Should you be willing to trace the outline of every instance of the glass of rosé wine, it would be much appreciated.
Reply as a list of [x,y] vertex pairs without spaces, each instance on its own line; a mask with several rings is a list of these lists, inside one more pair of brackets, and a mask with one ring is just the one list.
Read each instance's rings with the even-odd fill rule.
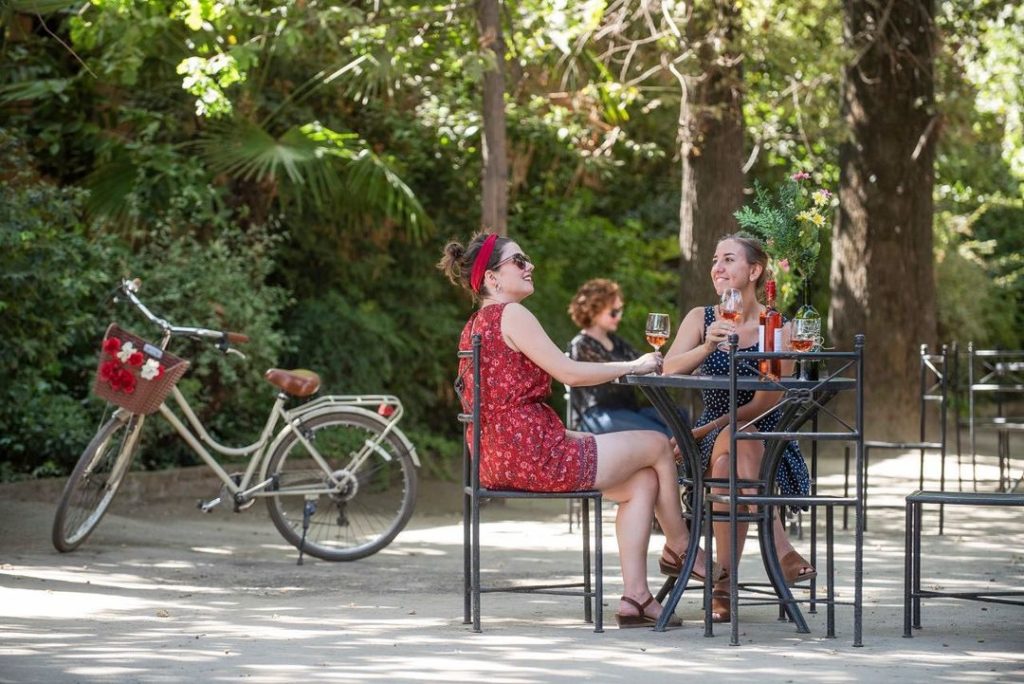
[[645,332],[647,342],[657,351],[667,342],[670,335],[670,319],[668,314],[664,313],[648,313]]
[[[719,310],[721,318],[728,320],[738,326],[742,313],[742,294],[737,288],[727,288],[722,292]],[[729,351],[729,345],[726,340],[718,344],[718,349],[722,351]]]
[[790,342],[790,346],[793,351],[802,352],[809,352],[820,348],[823,342],[823,339],[820,334],[820,319],[803,319],[799,318],[794,319],[792,335]]

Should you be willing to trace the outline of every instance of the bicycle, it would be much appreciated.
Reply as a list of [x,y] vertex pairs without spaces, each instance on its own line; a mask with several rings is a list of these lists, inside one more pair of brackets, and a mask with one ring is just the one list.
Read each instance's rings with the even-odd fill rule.
[[[158,411],[223,484],[220,496],[198,504],[207,513],[227,500],[238,513],[251,507],[259,497],[265,499],[273,523],[282,536],[299,550],[299,565],[304,552],[327,561],[353,561],[385,548],[406,525],[415,505],[419,459],[412,444],[396,425],[405,411],[398,397],[387,395],[332,395],[311,399],[292,408],[284,408],[291,399],[310,399],[319,389],[319,377],[311,371],[268,370],[264,377],[279,390],[258,440],[247,446],[227,447],[213,439],[172,379],[169,391],[188,425],[168,406],[164,397],[150,397],[152,404],[141,407],[127,392],[114,393],[118,407],[87,445],[58,500],[51,541],[60,552],[70,552],[83,543],[102,519],[129,469],[147,415]],[[224,354],[245,355],[233,346],[249,341],[245,334],[193,327],[176,326],[153,314],[137,296],[141,281],[124,279],[115,290],[114,302],[123,297],[163,332],[160,345],[150,345],[138,337],[131,350],[145,352],[152,376],[178,358],[166,350],[174,337],[214,343]],[[203,445],[224,456],[250,456],[243,473],[229,474]],[[103,366],[101,362],[93,392],[100,388]],[[174,373],[183,373],[188,363],[173,368]]]

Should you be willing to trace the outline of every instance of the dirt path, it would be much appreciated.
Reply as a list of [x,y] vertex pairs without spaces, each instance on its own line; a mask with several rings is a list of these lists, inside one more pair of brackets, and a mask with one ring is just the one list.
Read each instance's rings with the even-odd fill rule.
[[[60,555],[50,547],[49,534],[58,482],[0,486],[0,682],[357,681],[361,682],[486,681],[497,683],[605,681],[677,682],[686,676],[712,676],[721,681],[1024,681],[1024,613],[1020,607],[951,602],[924,606],[925,629],[910,641],[902,638],[902,513],[879,510],[867,539],[864,648],[853,648],[851,609],[838,608],[838,639],[826,640],[824,611],[808,617],[813,634],[799,635],[768,606],[743,609],[742,648],[729,648],[725,629],[712,639],[703,638],[699,595],[685,596],[679,610],[684,628],[659,634],[645,630],[617,631],[611,616],[621,589],[613,533],[613,509],[606,507],[606,633],[596,635],[581,620],[576,600],[491,594],[484,597],[484,634],[474,636],[462,622],[461,573],[462,553],[458,487],[433,482],[424,487],[411,527],[383,552],[353,564],[332,564],[313,559],[296,567],[296,551],[278,536],[261,505],[239,515],[220,510],[205,516],[193,508],[196,498],[212,496],[217,488],[190,469],[155,475],[132,474],[132,484],[90,540],[76,553]],[[980,520],[950,514],[947,537],[928,539],[931,557],[943,559],[943,583],[978,582],[1024,586],[1024,522],[1017,511],[996,511]],[[577,565],[578,534],[569,535],[560,503],[537,509],[512,505],[487,512],[485,566],[532,577],[557,577]],[[838,535],[839,591],[849,593],[852,556],[848,533]],[[755,555],[748,555],[740,574],[763,572]],[[141,504],[144,495],[160,492],[156,504]],[[652,583],[658,569],[651,553]]]

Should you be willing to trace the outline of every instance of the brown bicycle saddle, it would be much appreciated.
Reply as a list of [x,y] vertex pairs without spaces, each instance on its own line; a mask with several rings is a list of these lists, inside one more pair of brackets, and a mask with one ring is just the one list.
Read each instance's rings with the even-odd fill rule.
[[302,369],[288,370],[272,368],[265,372],[266,380],[289,395],[301,398],[311,396],[319,390],[320,384],[320,378],[316,373],[310,370]]

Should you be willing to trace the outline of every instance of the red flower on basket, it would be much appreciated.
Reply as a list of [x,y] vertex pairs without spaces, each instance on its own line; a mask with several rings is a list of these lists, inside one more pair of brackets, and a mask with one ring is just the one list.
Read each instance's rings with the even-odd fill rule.
[[137,383],[137,378],[130,368],[139,368],[138,372],[142,379],[148,381],[162,376],[165,368],[155,359],[147,359],[142,351],[138,350],[131,341],[122,342],[119,338],[109,337],[104,340],[102,347],[103,352],[112,358],[101,363],[99,369],[99,378],[108,384],[113,390],[130,394],[134,393]]

